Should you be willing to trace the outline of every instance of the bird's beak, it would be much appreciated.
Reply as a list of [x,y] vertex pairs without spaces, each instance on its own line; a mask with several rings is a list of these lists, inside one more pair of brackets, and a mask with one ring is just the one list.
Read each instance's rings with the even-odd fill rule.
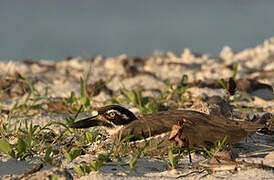
[[108,126],[106,127],[113,126],[101,115],[97,115],[95,116],[89,117],[78,121],[70,125],[70,128],[87,128],[97,126]]

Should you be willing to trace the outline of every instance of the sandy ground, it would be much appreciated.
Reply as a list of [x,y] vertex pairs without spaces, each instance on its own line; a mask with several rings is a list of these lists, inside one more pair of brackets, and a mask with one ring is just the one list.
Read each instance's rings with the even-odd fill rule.
[[[240,91],[252,98],[252,102],[244,100],[232,103],[235,105],[241,105],[247,107],[257,107],[261,112],[251,110],[246,113],[246,118],[261,117],[268,113],[273,117],[274,109],[274,97],[273,93],[274,81],[274,38],[270,38],[261,45],[235,53],[225,46],[218,57],[212,57],[206,54],[194,54],[187,48],[180,56],[170,52],[163,54],[157,54],[142,58],[123,55],[113,58],[107,58],[100,56],[93,58],[68,58],[67,60],[55,61],[46,60],[14,62],[16,61],[0,62],[0,79],[16,76],[16,72],[30,79],[36,89],[43,95],[49,98],[69,97],[73,90],[78,96],[80,92],[79,79],[87,74],[88,70],[91,69],[89,83],[93,84],[101,80],[104,85],[91,100],[92,105],[99,107],[112,97],[120,96],[120,88],[124,87],[130,90],[141,86],[144,95],[154,97],[159,95],[159,91],[164,89],[166,79],[175,84],[179,83],[183,74],[188,76],[188,83],[192,85],[187,91],[186,98],[193,99],[217,95],[222,97],[226,97],[226,91],[216,86],[216,80],[220,78],[227,79],[232,76],[235,63],[239,63],[237,79],[245,79],[239,83],[244,85]],[[181,159],[176,170],[169,171],[164,160],[154,158],[142,157],[136,165],[136,171],[130,171],[128,162],[131,157],[126,157],[120,162],[113,162],[105,164],[98,172],[93,172],[86,176],[78,177],[72,167],[95,156],[86,154],[78,157],[70,163],[63,157],[61,167],[56,167],[45,164],[41,170],[25,177],[25,179],[32,179],[39,178],[46,179],[56,173],[60,179],[167,179],[181,178],[192,179],[274,179],[274,157],[273,153],[274,135],[262,135],[254,134],[251,138],[240,143],[243,148],[243,153],[251,152],[263,148],[255,145],[259,143],[271,146],[272,150],[255,156],[241,157],[235,160],[239,162],[243,161],[247,162],[268,165],[264,168],[252,167],[236,167],[231,169],[212,172],[204,168],[197,168],[198,164],[206,160],[200,154],[192,154],[194,161],[190,164],[187,156]],[[0,153],[0,177],[4,179],[21,178],[31,168],[41,163],[41,157],[32,157],[20,162]],[[64,122],[68,114],[58,113],[53,114],[49,112],[38,113],[34,111],[31,115],[12,117],[12,126],[17,121],[26,119],[34,124],[44,125],[52,121]],[[1,97],[0,106],[2,110],[1,119],[4,123],[8,116],[3,110],[9,110],[17,103],[23,103],[27,96],[17,87],[12,87],[11,91]],[[126,104],[135,113],[140,112],[131,104]],[[91,149],[96,149],[96,145],[91,145]],[[84,118],[87,114],[81,114]],[[264,86],[257,83],[268,85]]]

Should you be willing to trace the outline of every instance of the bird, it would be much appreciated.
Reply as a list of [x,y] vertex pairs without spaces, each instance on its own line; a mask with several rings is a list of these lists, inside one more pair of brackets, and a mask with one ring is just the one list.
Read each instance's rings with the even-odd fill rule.
[[[258,124],[250,122],[242,121],[229,120],[221,116],[212,116],[193,110],[174,110],[162,111],[144,115],[142,116],[137,116],[129,110],[119,105],[108,105],[98,109],[98,114],[75,122],[70,125],[70,128],[87,128],[97,126],[104,126],[111,137],[116,137],[120,135],[123,138],[129,135],[133,135],[136,137],[141,137],[146,138],[172,131],[174,127],[178,127],[179,123],[182,126],[181,131],[184,136],[179,136],[188,142],[184,145],[199,146],[209,146],[214,144],[217,140],[221,140],[226,137],[229,144],[234,144],[246,138],[248,134],[256,131],[265,126],[262,124]],[[174,135],[171,132],[169,140],[173,139]]]

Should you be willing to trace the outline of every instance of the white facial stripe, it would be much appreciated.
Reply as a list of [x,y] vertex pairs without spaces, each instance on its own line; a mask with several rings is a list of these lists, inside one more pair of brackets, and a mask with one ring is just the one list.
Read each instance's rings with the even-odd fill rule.
[[112,112],[113,112],[121,116],[121,113],[119,111],[112,109],[107,111],[108,114]]
[[112,110],[108,110],[107,113],[109,113],[113,112],[117,114],[118,115],[122,116],[124,120],[125,119],[129,119],[129,117],[124,114],[123,114],[118,111],[114,109],[110,109]]
[[129,119],[129,117],[124,114],[122,115],[123,119]]

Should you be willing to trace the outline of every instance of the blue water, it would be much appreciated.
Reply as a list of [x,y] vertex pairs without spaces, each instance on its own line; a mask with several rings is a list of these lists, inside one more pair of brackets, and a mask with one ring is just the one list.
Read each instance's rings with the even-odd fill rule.
[[264,39],[274,36],[274,0],[202,0],[198,1],[182,0],[78,0],[0,0],[0,60],[45,59],[62,59],[68,56],[95,56],[100,54],[106,56],[116,56],[123,53],[133,56],[143,56],[151,54],[157,50],[165,52],[170,50],[180,54],[188,46],[192,51],[217,55],[224,45],[230,45],[235,52],[262,43]]

